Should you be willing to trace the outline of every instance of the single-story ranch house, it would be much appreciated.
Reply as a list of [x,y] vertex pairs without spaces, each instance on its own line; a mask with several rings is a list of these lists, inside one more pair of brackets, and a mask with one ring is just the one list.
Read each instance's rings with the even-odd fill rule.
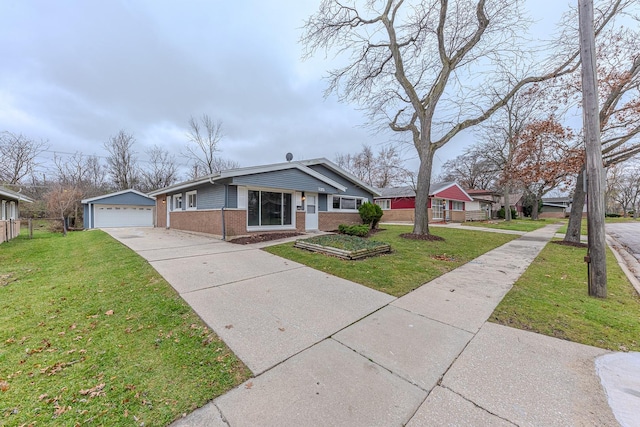
[[157,190],[148,194],[156,199],[156,226],[161,227],[208,233],[223,238],[275,231],[291,231],[336,230],[339,224],[352,224],[361,223],[358,209],[362,203],[373,200],[378,192],[335,164],[324,158],[314,159],[226,170],[212,175]]
[[[465,222],[466,203],[473,202],[473,198],[467,194],[461,186],[454,182],[444,182],[431,184],[428,201],[428,217],[430,222]],[[415,190],[411,187],[398,187],[379,190],[381,194],[375,198],[375,202],[383,209],[383,216],[381,221],[388,222],[398,221],[407,222],[413,222],[415,217]]]
[[19,208],[20,202],[33,203],[31,199],[21,194],[2,187],[0,187],[0,243],[10,240],[18,236],[20,231]]

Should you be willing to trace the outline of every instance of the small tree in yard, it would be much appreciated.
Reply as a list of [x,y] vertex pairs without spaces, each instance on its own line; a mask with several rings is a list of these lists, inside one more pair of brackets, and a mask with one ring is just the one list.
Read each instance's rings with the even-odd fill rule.
[[377,225],[383,214],[381,207],[374,203],[366,202],[361,205],[359,209],[358,208],[363,224],[370,225],[371,229],[377,228]]
[[76,201],[82,197],[81,191],[74,187],[67,187],[60,185],[58,185],[51,190],[45,197],[47,204],[47,212],[53,217],[62,219],[63,233],[66,237],[67,231],[67,220],[69,216],[73,211]]

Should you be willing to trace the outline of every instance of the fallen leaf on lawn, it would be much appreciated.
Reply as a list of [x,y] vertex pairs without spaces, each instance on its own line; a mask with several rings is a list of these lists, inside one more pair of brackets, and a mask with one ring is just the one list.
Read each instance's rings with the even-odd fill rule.
[[48,394],[43,394],[39,396],[38,399],[39,400],[41,401],[42,400],[48,397]]
[[16,342],[15,338],[11,337],[13,338],[10,338],[5,341],[7,344],[11,344]]
[[112,310],[107,310],[109,311],[105,312],[105,315],[109,316],[114,314],[114,311]]
[[77,327],[75,323],[71,325],[70,326],[69,328],[73,330],[73,329],[77,329],[75,328]]
[[0,391],[5,392],[9,389],[9,383],[5,381],[0,381]]
[[105,383],[101,383],[101,384],[95,386],[95,387],[88,389],[81,390],[78,392],[82,395],[89,395],[91,398],[100,396],[105,394],[104,393],[103,388],[105,387]]
[[54,416],[58,416],[71,409],[71,408],[69,405],[68,407],[62,406],[57,406],[54,412]]
[[249,382],[245,384],[245,388],[247,389],[251,389],[253,387],[253,383],[251,382]]

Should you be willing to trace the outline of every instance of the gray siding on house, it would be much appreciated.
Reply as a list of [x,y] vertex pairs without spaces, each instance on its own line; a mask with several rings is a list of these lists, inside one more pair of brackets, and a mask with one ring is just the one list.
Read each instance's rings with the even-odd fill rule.
[[128,205],[155,206],[155,200],[133,193],[124,193],[117,195],[111,196],[92,201],[89,203],[96,204]]
[[[327,177],[328,178],[341,184],[347,188],[345,192],[341,192],[337,191],[332,193],[332,194],[348,195],[360,197],[365,197],[372,201],[374,196],[366,190],[358,186],[354,183],[329,169],[322,165],[310,165],[309,167],[315,171]],[[328,189],[327,190],[328,193],[331,193]]]
[[323,212],[324,212],[328,211],[327,204],[327,194],[319,194],[318,201],[318,211]]
[[187,202],[186,193],[195,190],[197,191],[197,210],[206,209],[218,209],[224,206],[225,192],[224,185],[207,183],[190,189],[186,189],[179,192],[169,193],[170,196],[181,194],[183,202],[182,210],[186,210],[186,204]]
[[232,184],[251,186],[290,190],[314,192],[324,192],[334,194],[339,191],[330,185],[311,176],[297,169],[288,169],[283,170],[233,177]]
[[83,226],[86,230],[87,229],[90,227],[89,221],[90,223],[89,206],[88,204],[84,204],[83,207]]

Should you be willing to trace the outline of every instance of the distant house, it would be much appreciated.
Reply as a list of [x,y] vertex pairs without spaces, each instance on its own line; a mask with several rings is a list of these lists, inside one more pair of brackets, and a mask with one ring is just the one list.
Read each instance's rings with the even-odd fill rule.
[[310,231],[319,230],[328,231],[337,229],[340,224],[356,224],[361,222],[358,210],[362,203],[372,201],[377,191],[335,164],[324,158],[225,170],[199,179],[181,183],[151,192],[156,201],[156,226],[189,231],[203,232],[222,237],[248,235],[256,233],[283,231]]
[[0,186],[0,243],[10,240],[18,236],[20,232],[19,207],[20,203],[33,203],[33,200],[21,194]]
[[[539,214],[539,218],[564,218],[569,216],[571,211],[572,199],[571,197],[564,197],[548,198],[542,197],[542,208]],[[584,210],[583,208],[583,212],[586,212],[586,204]]]
[[140,192],[132,189],[129,189],[82,200],[84,214],[83,219],[85,229],[119,227],[142,227],[146,226],[150,227],[154,225],[154,213],[155,199]]
[[465,189],[466,193],[470,195],[474,201],[466,203],[466,220],[468,221],[485,220],[490,219],[496,216],[496,212],[500,208],[499,204],[500,200],[500,194],[491,190],[477,189]]
[[[466,204],[473,202],[473,198],[459,185],[454,182],[433,183],[430,188],[427,208],[429,222],[465,222]],[[383,209],[382,221],[389,222],[399,221],[404,222],[414,222],[416,191],[411,187],[397,187],[395,188],[379,189],[380,195],[374,198],[375,202]]]
[[[516,210],[518,216],[523,217],[524,192],[519,192],[509,194],[509,204],[512,208]],[[499,209],[505,207],[505,203],[504,196],[501,196],[499,203]]]

